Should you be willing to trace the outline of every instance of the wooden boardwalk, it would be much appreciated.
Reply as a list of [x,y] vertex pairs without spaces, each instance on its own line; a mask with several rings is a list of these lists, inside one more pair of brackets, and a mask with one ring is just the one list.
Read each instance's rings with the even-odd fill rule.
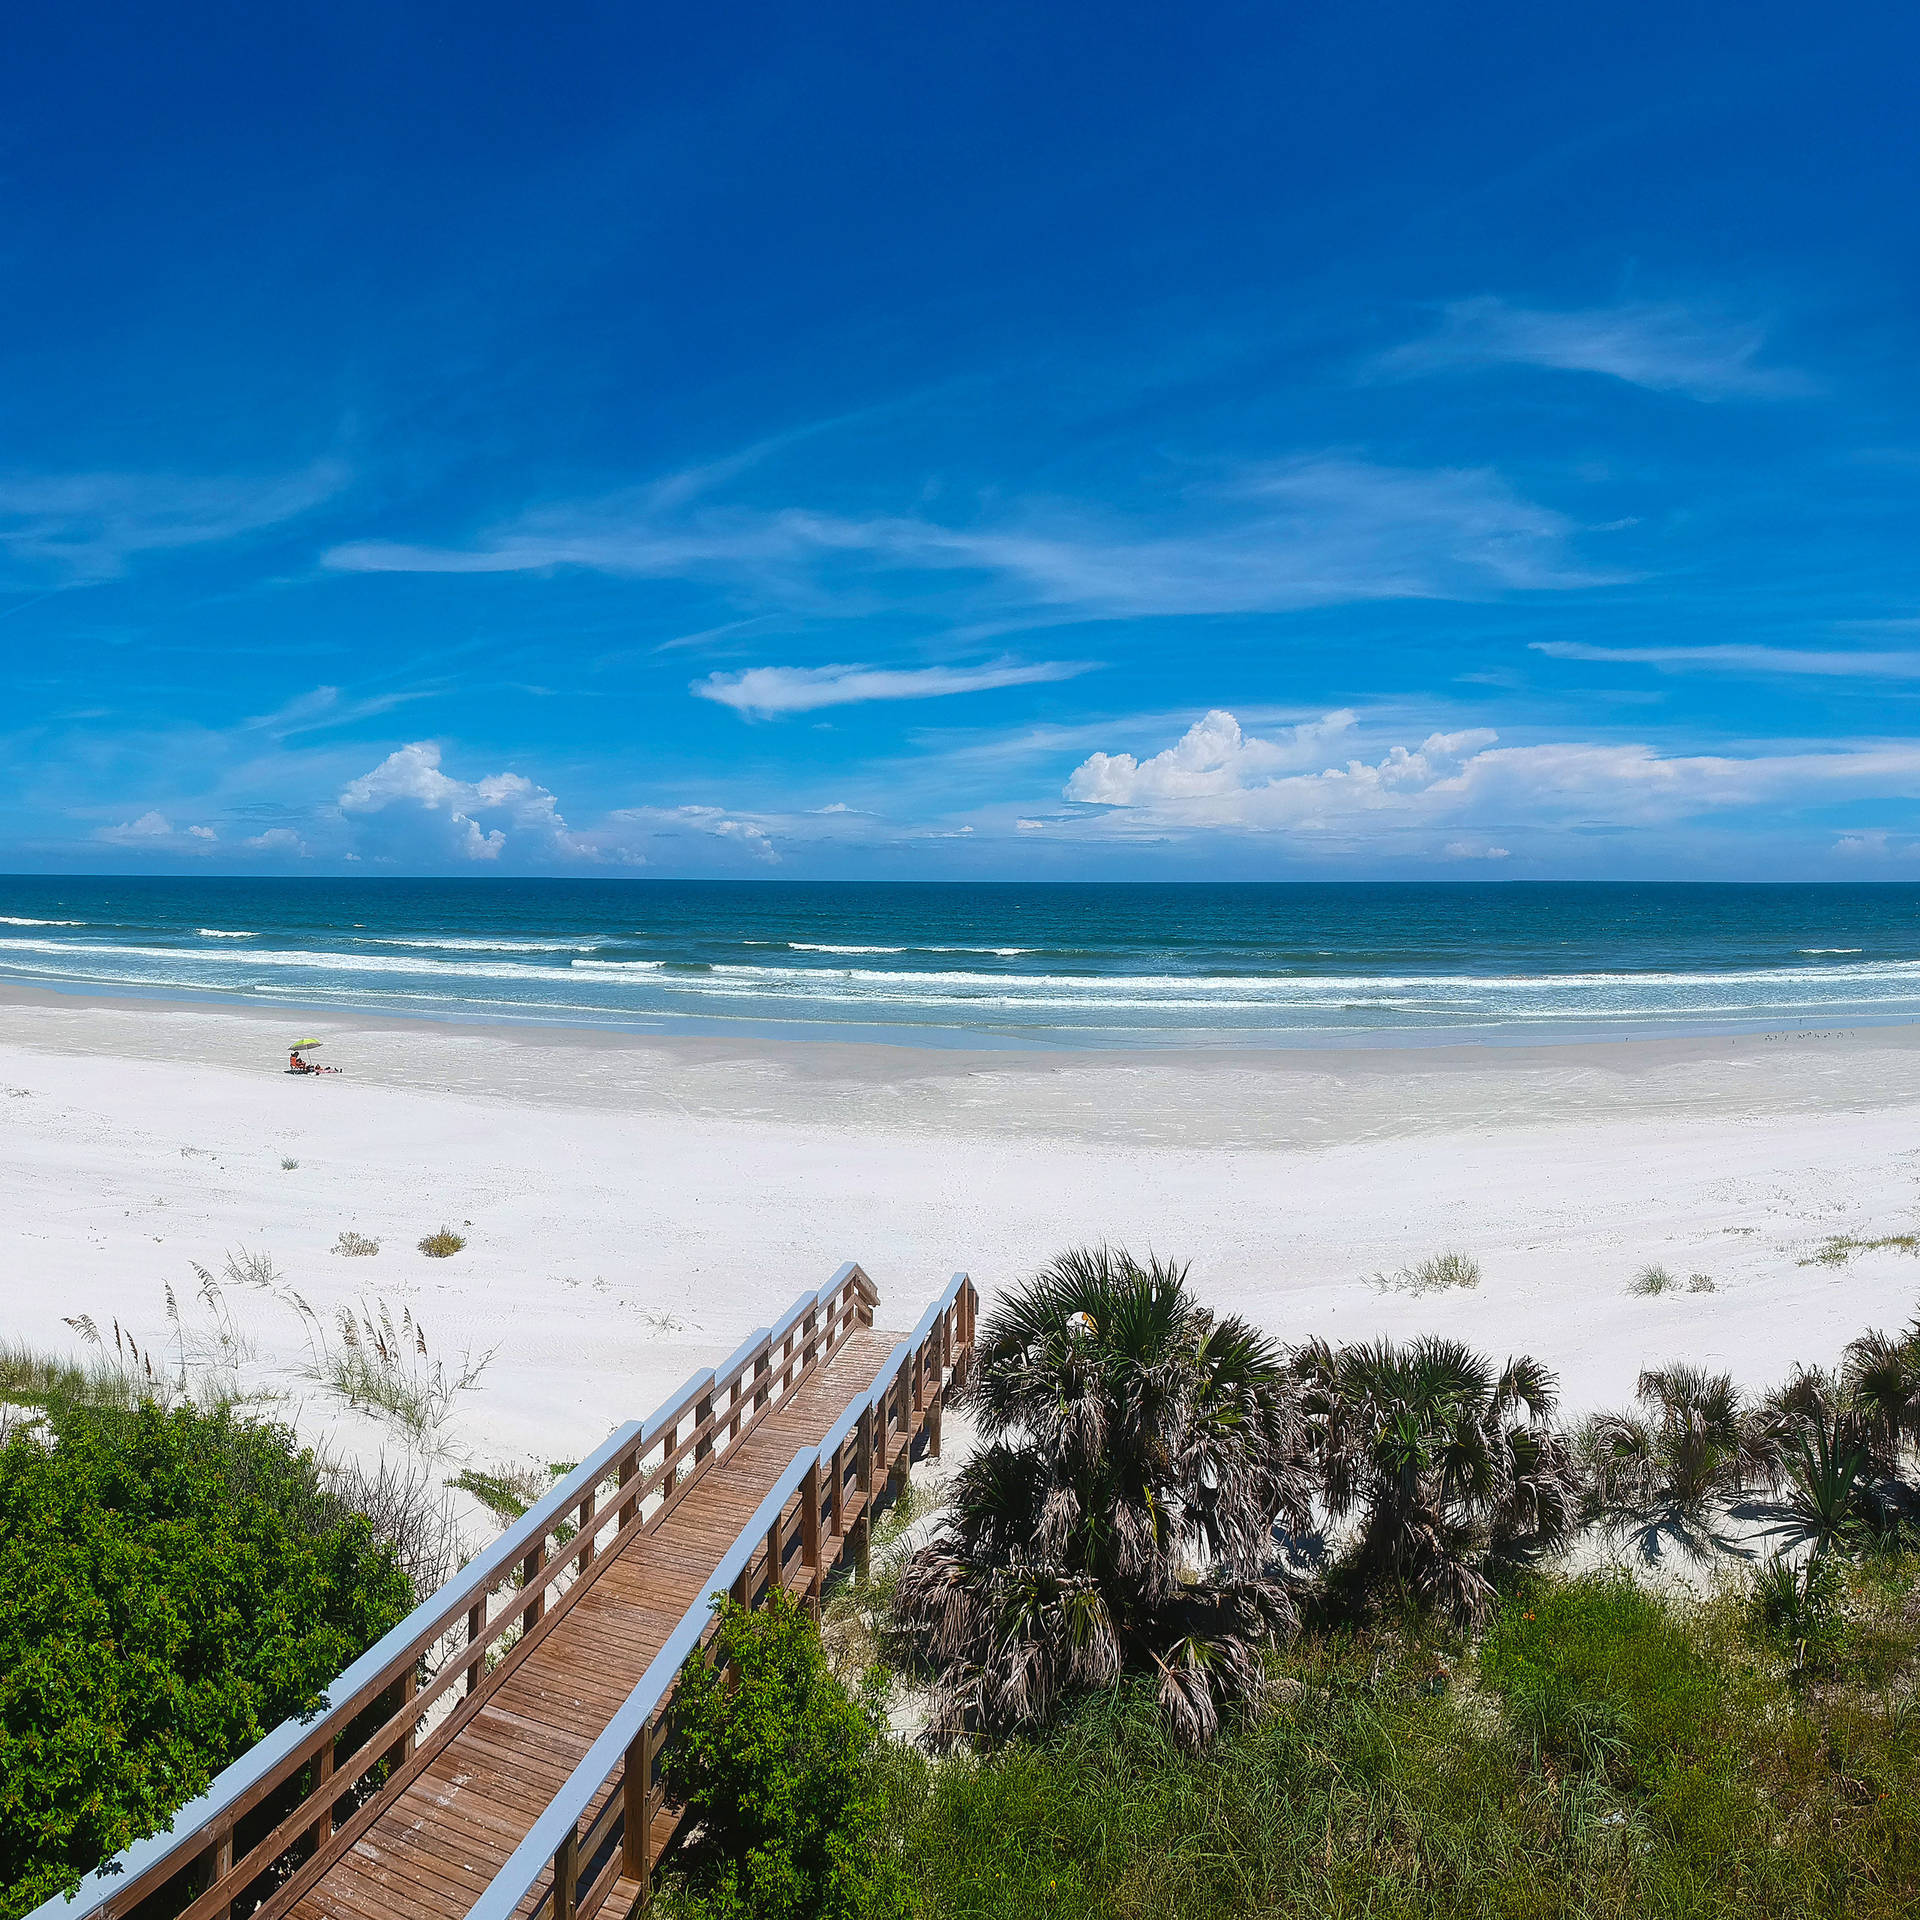
[[873,1287],[851,1266],[646,1421],[620,1430],[542,1503],[337,1681],[317,1719],[287,1723],[226,1771],[165,1833],[138,1844],[69,1899],[48,1901],[32,1920],[181,1914],[183,1920],[511,1920],[514,1915],[582,1920],[602,1910],[623,1920],[646,1901],[652,1867],[679,1820],[661,1785],[673,1677],[702,1640],[714,1592],[758,1606],[778,1587],[814,1605],[835,1566],[863,1563],[870,1518],[898,1489],[917,1450],[938,1452],[943,1399],[970,1356],[975,1292],[959,1275],[906,1339],[873,1330]]

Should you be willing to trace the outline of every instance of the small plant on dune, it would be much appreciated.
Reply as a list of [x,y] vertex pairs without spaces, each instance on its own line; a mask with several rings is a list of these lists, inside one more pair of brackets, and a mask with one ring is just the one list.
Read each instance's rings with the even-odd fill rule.
[[1384,1290],[1423,1294],[1446,1290],[1478,1288],[1481,1278],[1481,1269],[1477,1260],[1461,1252],[1449,1250],[1389,1274],[1375,1274],[1375,1284]]
[[463,1250],[466,1244],[465,1236],[444,1227],[423,1237],[418,1243],[419,1250],[429,1258],[447,1258]]
[[1558,1546],[1574,1531],[1579,1485],[1567,1444],[1551,1420],[1557,1401],[1556,1377],[1527,1356],[1510,1360],[1502,1371],[1457,1341],[1429,1337],[1400,1346],[1384,1341],[1334,1349],[1318,1341],[1300,1349],[1295,1360],[1323,1500],[1334,1521],[1358,1518],[1357,1534],[1335,1571],[1335,1586],[1362,1600],[1394,1588],[1465,1623],[1483,1619],[1494,1598],[1493,1574]]
[[[224,1275],[228,1283],[259,1290],[272,1290],[281,1284],[283,1277],[271,1255],[265,1252],[253,1252],[242,1246],[229,1251],[225,1257]],[[196,1273],[206,1271],[196,1266]]]
[[490,1472],[468,1467],[446,1484],[473,1495],[487,1510],[503,1529],[524,1515],[570,1467],[561,1470],[497,1464]]
[[289,1156],[282,1156],[280,1163],[282,1170],[297,1170],[300,1164],[297,1158]]
[[310,1357],[303,1371],[350,1406],[384,1414],[426,1447],[435,1447],[458,1395],[477,1386],[498,1349],[490,1349],[476,1357],[464,1351],[456,1371],[432,1355],[425,1329],[405,1305],[397,1320],[384,1300],[336,1311],[333,1331],[299,1295],[289,1290],[286,1296],[305,1322]]
[[339,1255],[353,1257],[371,1257],[379,1253],[381,1244],[378,1239],[352,1230],[342,1230],[330,1252]]
[[1214,1316],[1188,1292],[1185,1267],[1102,1247],[1066,1252],[995,1307],[977,1336],[973,1375],[960,1396],[984,1442],[953,1478],[942,1524],[898,1574],[892,1612],[905,1640],[934,1675],[930,1736],[937,1745],[1043,1725],[1074,1692],[1109,1688],[1129,1669],[1154,1677],[1161,1709],[1176,1739],[1191,1747],[1213,1738],[1225,1707],[1258,1699],[1264,1688],[1263,1644],[1295,1623],[1290,1587],[1272,1563],[1275,1521],[1303,1530],[1311,1518],[1299,1395],[1280,1350],[1240,1319]]
[[1864,1253],[1886,1250],[1920,1258],[1920,1234],[1904,1234],[1867,1238],[1844,1235],[1831,1236],[1798,1264],[1805,1266],[1819,1265],[1837,1268],[1845,1267],[1851,1259]]
[[88,1314],[66,1316],[65,1323],[95,1352],[92,1359],[79,1364],[14,1341],[0,1342],[0,1399],[40,1409],[62,1404],[122,1408],[148,1403],[170,1404],[173,1389],[163,1370],[155,1371],[150,1351],[140,1348],[113,1321],[114,1349],[109,1356],[102,1332]]
[[1679,1284],[1674,1275],[1661,1264],[1649,1264],[1638,1271],[1629,1284],[1628,1293],[1644,1297],[1661,1295],[1675,1289]]
[[1689,1293],[1711,1293],[1717,1291],[1717,1286],[1711,1276],[1703,1272],[1695,1272],[1688,1275],[1686,1286]]

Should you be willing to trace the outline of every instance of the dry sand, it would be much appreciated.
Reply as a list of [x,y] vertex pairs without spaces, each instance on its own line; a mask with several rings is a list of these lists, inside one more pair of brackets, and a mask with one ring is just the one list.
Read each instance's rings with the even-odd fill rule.
[[[1060,1246],[1101,1237],[1190,1259],[1200,1291],[1284,1337],[1458,1332],[1498,1355],[1526,1349],[1560,1370],[1569,1413],[1626,1400],[1641,1367],[1685,1357],[1761,1384],[1797,1361],[1827,1361],[1863,1326],[1905,1324],[1920,1293],[1920,1261],[1877,1252],[1838,1268],[1801,1264],[1828,1235],[1911,1232],[1920,1192],[1920,1028],[1574,1045],[1177,1054],[935,1052],[876,1046],[668,1041],[572,1030],[441,1025],[164,1002],[114,1002],[12,989],[0,1001],[0,1334],[70,1349],[80,1313],[171,1351],[163,1287],[171,1282],[190,1325],[204,1324],[193,1263],[219,1271],[229,1249],[264,1251],[322,1315],[361,1300],[412,1310],[439,1354],[499,1347],[480,1388],[462,1397],[444,1442],[450,1461],[571,1460],[852,1257],[883,1289],[883,1320],[904,1328],[956,1267],[993,1294]],[[270,1295],[228,1288],[228,1303],[259,1347],[247,1381],[279,1386],[304,1427],[365,1451],[382,1441],[301,1379],[299,1317]],[[1475,1291],[1416,1297],[1381,1289],[1372,1278],[1446,1248],[1473,1254],[1485,1276]],[[1714,1291],[1638,1299],[1626,1287],[1645,1263],[1712,1276]],[[320,1033],[341,1075],[302,1081],[283,1072],[290,1039]],[[466,1251],[435,1262],[414,1244],[443,1223],[467,1234]],[[375,1259],[330,1253],[343,1228],[381,1240]]]

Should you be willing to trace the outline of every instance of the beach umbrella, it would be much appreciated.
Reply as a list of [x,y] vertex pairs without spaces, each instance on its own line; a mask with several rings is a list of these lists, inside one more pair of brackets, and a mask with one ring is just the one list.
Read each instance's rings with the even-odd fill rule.
[[297,1052],[309,1050],[319,1046],[324,1043],[318,1039],[304,1039],[293,1043],[291,1050]]

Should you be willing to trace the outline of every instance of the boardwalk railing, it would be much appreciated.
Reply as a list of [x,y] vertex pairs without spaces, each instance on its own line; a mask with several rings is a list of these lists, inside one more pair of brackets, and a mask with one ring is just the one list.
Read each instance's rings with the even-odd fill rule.
[[[236,1901],[257,1920],[276,1920],[375,1821],[381,1808],[428,1764],[542,1641],[611,1560],[646,1534],[862,1326],[870,1326],[877,1293],[862,1269],[850,1262],[816,1293],[802,1294],[771,1328],[758,1330],[721,1367],[695,1376],[645,1422],[625,1424],[526,1514],[330,1684],[315,1716],[284,1722],[217,1777],[164,1831],[136,1844],[84,1881],[75,1894],[46,1902],[30,1920],[121,1920],[154,1896],[154,1910],[190,1920],[231,1920]],[[896,1350],[869,1397],[885,1395],[884,1408],[864,1414],[864,1441],[841,1429],[812,1467],[816,1498],[791,1531],[789,1488],[773,1523],[776,1568],[801,1551],[819,1589],[819,1526],[841,1537],[848,1474],[869,1488],[873,1463],[924,1408],[928,1379],[937,1391],[922,1423],[937,1450],[939,1364],[970,1344],[975,1295],[958,1275],[909,1341]]]
[[619,1888],[622,1915],[645,1896],[661,1826],[678,1824],[665,1802],[661,1767],[675,1679],[713,1630],[712,1602],[723,1594],[746,1606],[763,1607],[778,1589],[818,1602],[826,1574],[839,1558],[851,1479],[859,1508],[859,1550],[884,1490],[875,1486],[875,1469],[884,1464],[894,1492],[907,1470],[916,1433],[925,1432],[929,1450],[938,1455],[939,1382],[971,1342],[975,1294],[966,1274],[956,1274],[910,1336],[893,1350],[866,1391],[856,1396],[817,1448],[801,1448],[715,1567],[703,1593],[688,1609],[627,1699],[467,1915],[475,1920],[591,1920]]

